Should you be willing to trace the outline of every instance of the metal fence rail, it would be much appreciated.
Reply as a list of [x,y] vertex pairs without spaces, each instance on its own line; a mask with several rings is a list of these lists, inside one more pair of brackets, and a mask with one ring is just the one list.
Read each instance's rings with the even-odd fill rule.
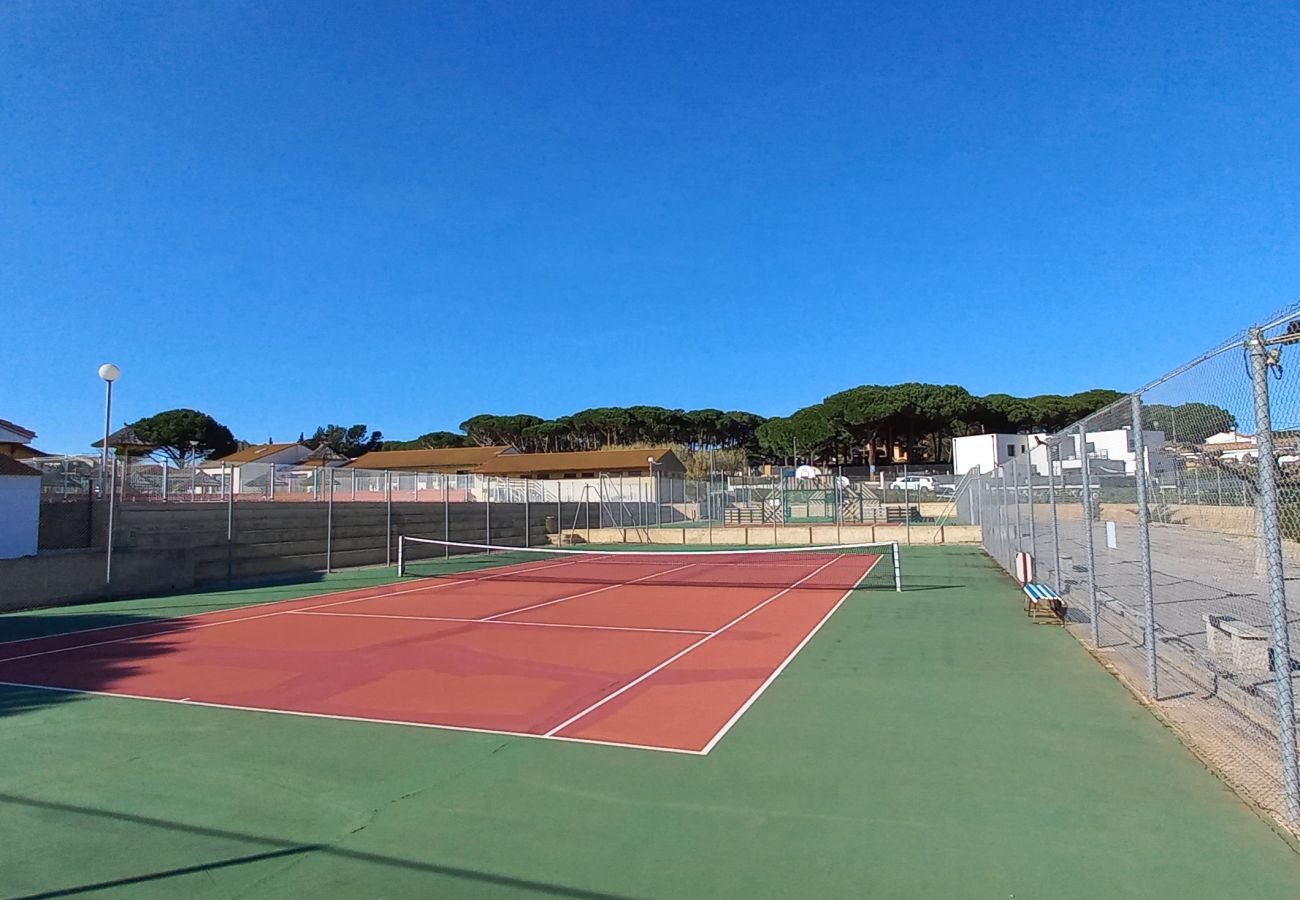
[[1036,581],[1056,588],[1069,603],[1067,628],[1143,697],[1240,791],[1293,829],[1300,828],[1300,778],[1297,773],[1294,682],[1300,663],[1292,656],[1300,621],[1291,613],[1285,571],[1300,564],[1300,345],[1300,308],[1243,333],[1139,391],[1056,434],[1031,437],[1031,451],[977,477],[961,505],[980,526],[983,545],[993,558],[1014,574],[1019,553],[1033,556]]

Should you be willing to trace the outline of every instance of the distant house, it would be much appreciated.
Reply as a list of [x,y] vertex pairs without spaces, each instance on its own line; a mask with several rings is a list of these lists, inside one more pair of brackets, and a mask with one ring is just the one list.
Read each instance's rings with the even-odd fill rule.
[[30,442],[36,437],[36,433],[5,419],[0,419],[0,456],[5,456],[17,459],[30,459],[46,456],[46,454],[30,446]]
[[[1027,434],[1004,434],[997,433],[965,436],[953,439],[954,473],[961,475],[975,468],[985,475],[1002,466],[1027,456],[1036,474],[1048,474],[1049,458],[1055,463],[1057,473],[1080,472],[1082,464],[1079,452],[1077,435],[1066,435],[1059,441],[1057,450],[1049,454],[1045,433]],[[1106,473],[1120,475],[1137,473],[1139,466],[1131,429],[1119,428],[1087,433],[1087,445],[1093,474]],[[1144,441],[1150,473],[1157,475],[1172,468],[1172,458],[1165,450],[1166,437],[1163,431],[1143,431]]]
[[312,451],[301,443],[293,442],[291,443],[271,443],[247,446],[224,457],[207,461],[202,468],[226,466],[237,466],[249,463],[269,463],[295,465],[300,463],[310,455]]
[[0,560],[37,554],[40,511],[41,473],[7,454],[0,455]]
[[296,464],[303,467],[333,467],[342,466],[348,463],[348,458],[332,449],[326,444],[321,444]]
[[485,462],[476,469],[476,474],[522,478],[549,479],[579,479],[596,478],[602,475],[644,477],[657,473],[679,477],[685,474],[685,466],[672,450],[667,448],[656,448],[502,455]]
[[1207,438],[1202,446],[1202,450],[1207,454],[1223,459],[1239,462],[1256,459],[1258,455],[1258,447],[1255,435],[1241,433],[1235,430],[1218,433]]
[[[1119,428],[1087,433],[1086,438],[1090,456],[1089,463],[1092,473],[1107,472],[1117,474],[1135,475],[1141,467],[1137,457],[1132,428]],[[1165,448],[1167,435],[1161,430],[1143,430],[1143,441],[1146,452],[1148,475],[1159,475],[1174,468],[1174,459]],[[1081,461],[1079,457],[1077,435],[1061,441],[1058,458],[1060,471],[1081,471]]]
[[385,451],[374,451],[358,457],[347,464],[348,468],[375,470],[404,471],[450,474],[468,474],[477,472],[480,466],[499,457],[516,454],[510,446],[490,446],[486,447],[470,447]]
[[222,491],[231,490],[235,493],[259,491],[265,488],[272,465],[292,466],[300,464],[313,452],[301,443],[287,443],[271,443],[247,446],[219,459],[209,460],[198,467],[200,471],[223,480]]
[[964,475],[974,469],[981,474],[989,474],[998,467],[1018,458],[1029,455],[1036,470],[1046,473],[1047,458],[1046,449],[1040,446],[1040,441],[1046,438],[1045,433],[1031,434],[988,433],[953,438],[953,473],[959,476]]

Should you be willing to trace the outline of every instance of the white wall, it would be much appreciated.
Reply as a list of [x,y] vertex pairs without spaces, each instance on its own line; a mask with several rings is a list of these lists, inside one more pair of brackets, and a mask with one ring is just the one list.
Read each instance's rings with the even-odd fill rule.
[[[1039,446],[1037,438],[1045,437],[1040,434],[1017,434],[992,433],[953,438],[953,454],[954,474],[958,476],[964,475],[973,468],[978,468],[981,474],[990,473],[998,466],[1029,453],[1032,463],[1039,472],[1046,472],[1047,458],[1046,448]],[[1008,451],[1013,447],[1014,453]]]
[[2,475],[0,479],[0,558],[13,558],[37,554],[41,477]]
[[[1121,464],[1124,474],[1134,475],[1138,469],[1136,455],[1130,446],[1130,429],[1114,429],[1087,433],[1087,440],[1091,447],[1093,460],[1107,460]],[[1167,440],[1164,432],[1144,430],[1144,440],[1151,474],[1157,475],[1173,467],[1173,459],[1162,449]],[[1065,441],[1062,445],[1061,469],[1067,471],[1077,471],[1080,467],[1077,449],[1077,437],[1072,441]]]

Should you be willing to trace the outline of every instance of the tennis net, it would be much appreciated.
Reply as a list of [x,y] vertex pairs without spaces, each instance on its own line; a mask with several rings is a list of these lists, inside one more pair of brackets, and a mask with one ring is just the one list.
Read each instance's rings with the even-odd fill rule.
[[588,549],[497,546],[401,535],[398,540],[398,569],[401,576],[478,578],[593,585],[639,583],[686,587],[757,587],[838,590],[842,592],[856,588],[903,590],[898,542],[889,542],[770,548],[727,549],[682,547],[666,550],[614,545]]

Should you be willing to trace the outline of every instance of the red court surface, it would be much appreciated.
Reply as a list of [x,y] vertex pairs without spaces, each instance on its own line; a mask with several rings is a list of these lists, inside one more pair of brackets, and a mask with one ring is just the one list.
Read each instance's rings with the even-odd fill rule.
[[874,567],[879,556],[802,554],[740,565],[682,554],[666,559],[628,561],[609,556],[523,564],[191,616],[0,644],[0,683],[263,711],[593,742],[690,753],[707,753]]

